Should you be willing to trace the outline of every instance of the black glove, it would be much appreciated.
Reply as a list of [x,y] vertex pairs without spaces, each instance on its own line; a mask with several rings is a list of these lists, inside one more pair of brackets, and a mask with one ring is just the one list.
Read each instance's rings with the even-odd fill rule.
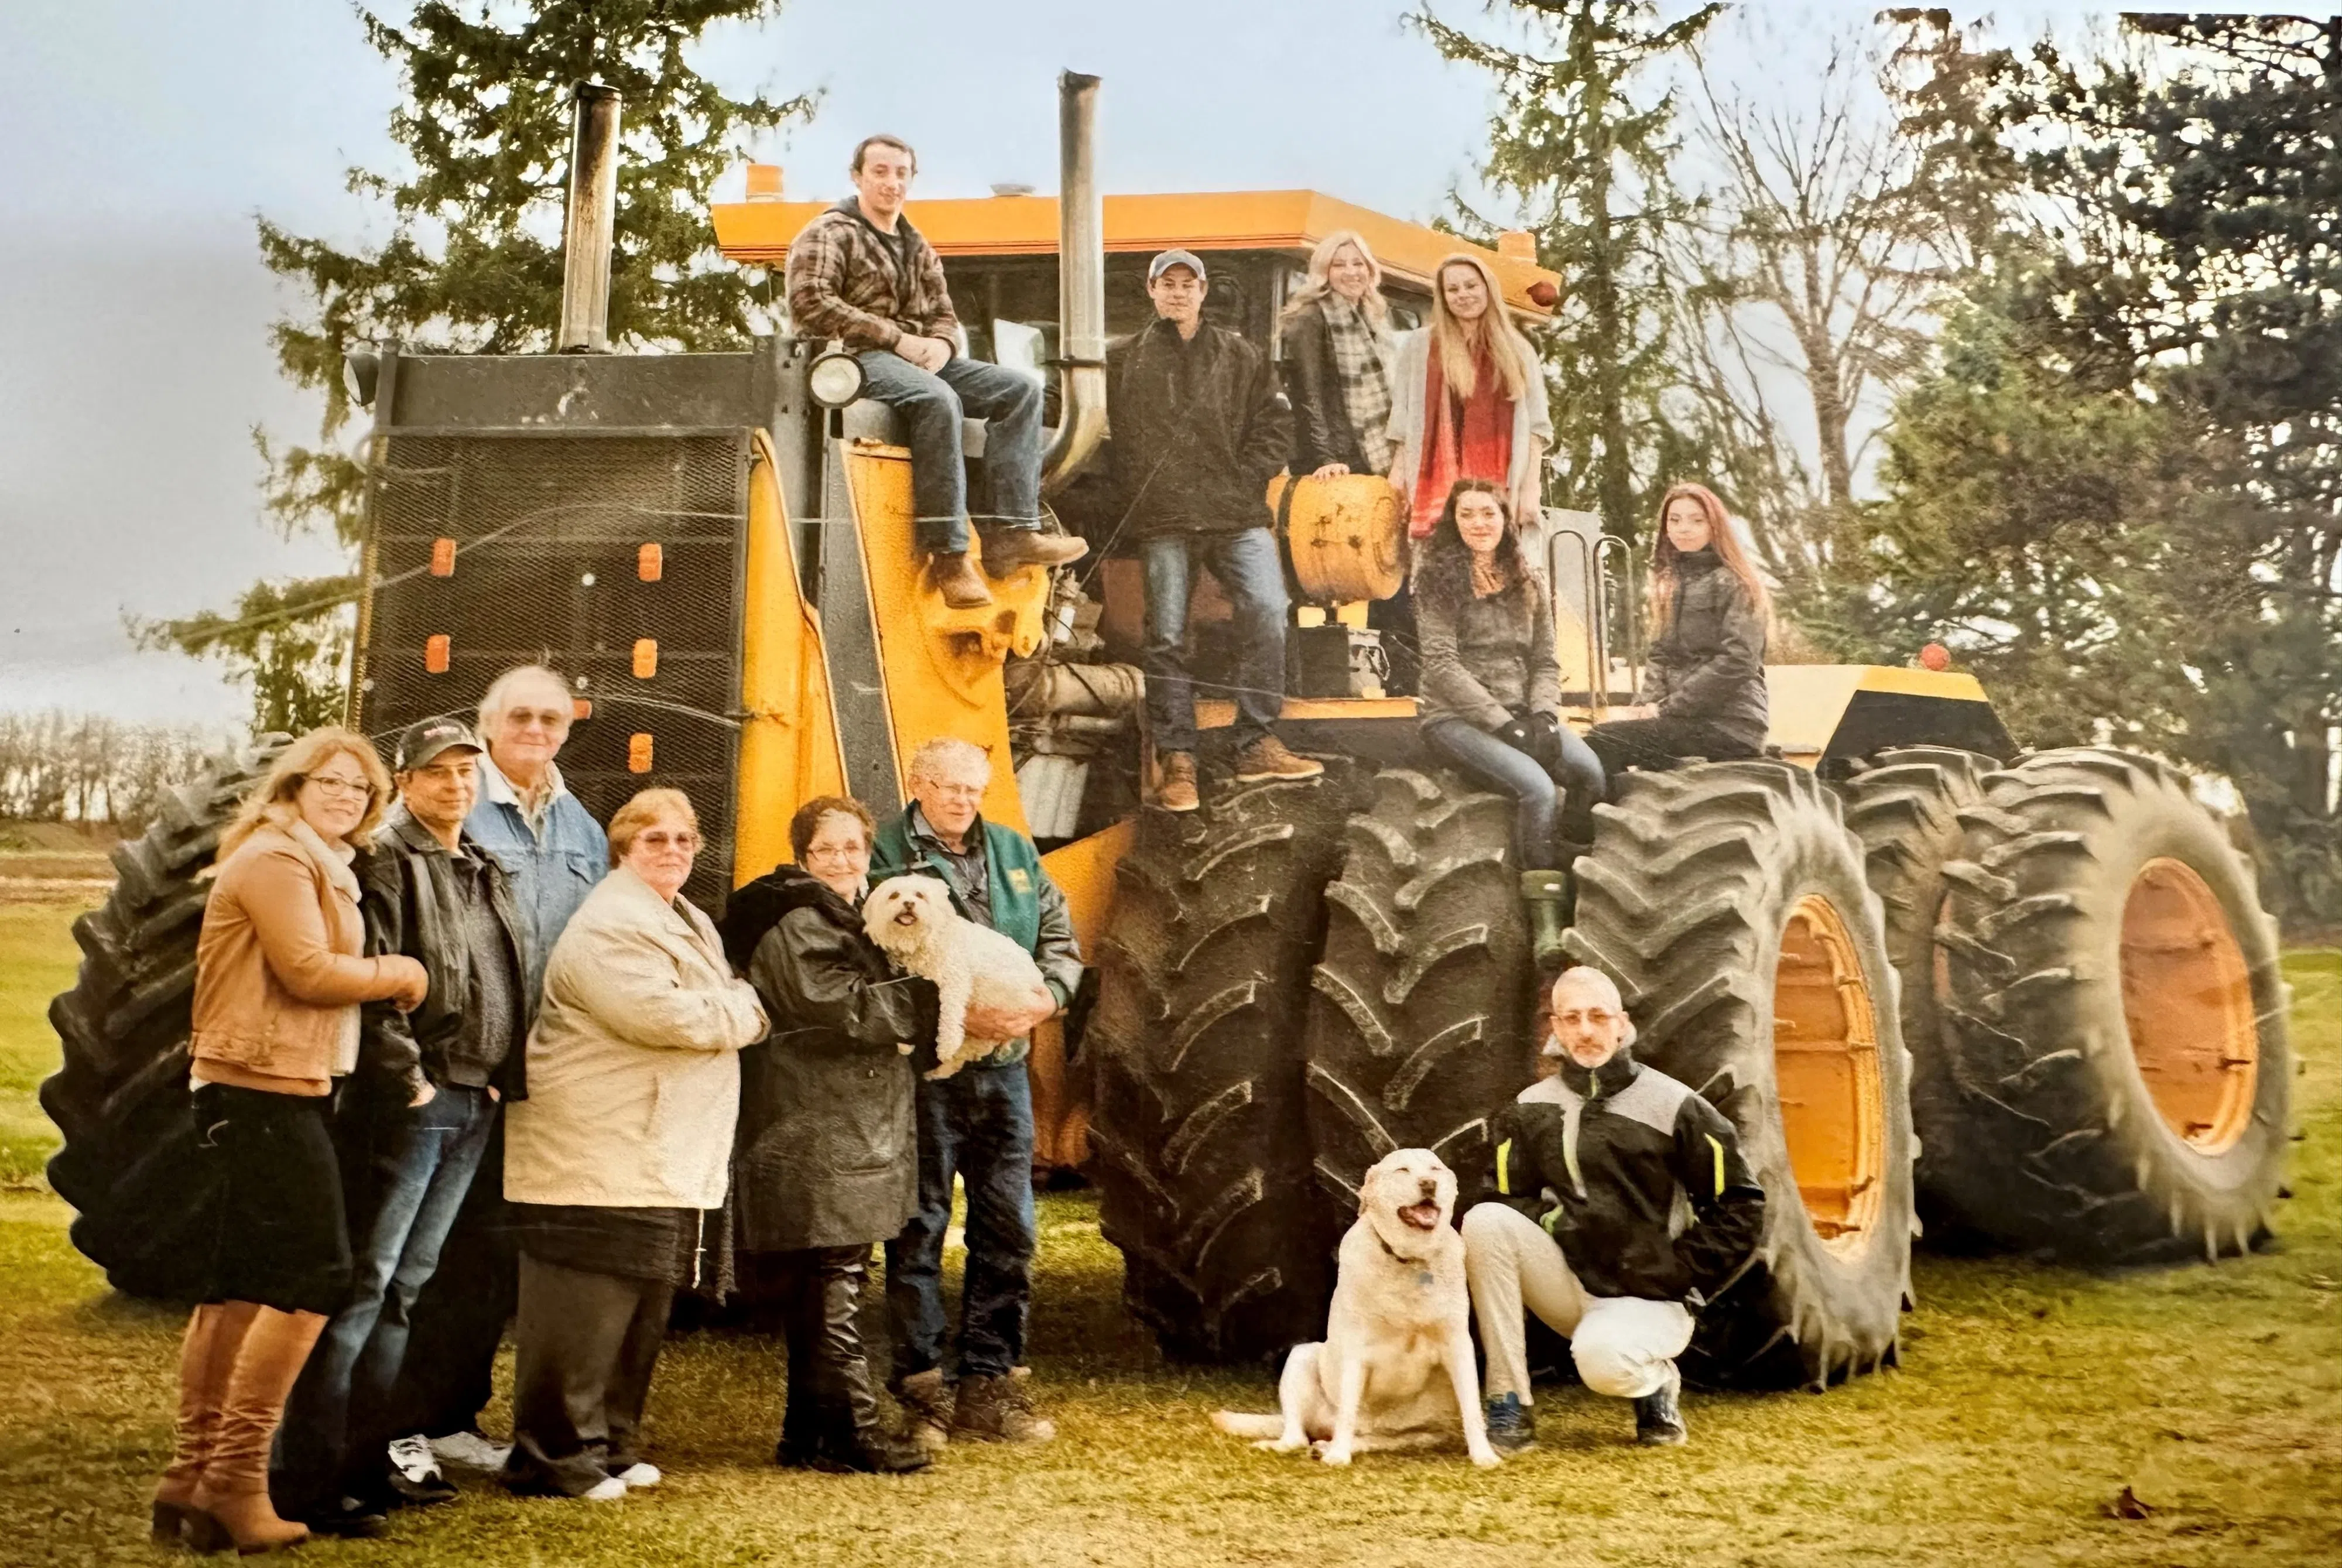
[[1532,737],[1531,753],[1542,764],[1551,767],[1558,764],[1561,753],[1560,723],[1556,716],[1549,713],[1540,711],[1531,714],[1526,721]]
[[1529,718],[1515,718],[1494,732],[1496,737],[1516,750],[1535,756],[1536,741]]

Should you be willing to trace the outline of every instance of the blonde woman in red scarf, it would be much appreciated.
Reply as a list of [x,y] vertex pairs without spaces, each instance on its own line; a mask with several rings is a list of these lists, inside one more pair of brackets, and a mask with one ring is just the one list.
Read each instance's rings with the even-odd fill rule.
[[1397,448],[1391,476],[1410,504],[1411,535],[1419,540],[1433,531],[1455,482],[1467,477],[1499,481],[1513,515],[1528,524],[1539,515],[1541,459],[1554,434],[1536,353],[1505,312],[1501,290],[1490,267],[1478,256],[1457,252],[1442,261],[1436,273],[1430,325],[1399,338],[1392,376],[1394,405],[1388,434]]

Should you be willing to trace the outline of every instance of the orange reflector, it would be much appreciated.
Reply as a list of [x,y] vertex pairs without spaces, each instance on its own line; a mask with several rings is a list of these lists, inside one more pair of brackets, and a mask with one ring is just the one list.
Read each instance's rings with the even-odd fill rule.
[[636,733],[629,737],[628,749],[628,766],[630,773],[644,774],[651,770],[653,764],[653,736],[647,733]]
[[450,661],[450,636],[445,633],[427,637],[425,652],[425,671],[435,674],[447,673]]
[[593,705],[590,701],[583,698],[573,699],[573,719],[579,721],[589,719],[593,714]]
[[657,666],[657,644],[656,639],[637,639],[633,645],[632,670],[636,678],[647,680],[656,676]]
[[659,582],[663,574],[663,546],[656,543],[646,543],[639,545],[637,565],[638,578],[645,582]]
[[432,548],[429,570],[431,575],[443,578],[451,576],[454,571],[456,547],[455,541],[449,537],[443,536],[435,538]]

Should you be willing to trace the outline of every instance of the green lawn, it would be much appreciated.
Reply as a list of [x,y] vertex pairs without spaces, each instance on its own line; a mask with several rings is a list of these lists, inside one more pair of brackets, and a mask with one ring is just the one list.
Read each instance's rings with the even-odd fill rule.
[[[1483,1474],[1451,1458],[1368,1456],[1347,1473],[1258,1453],[1210,1432],[1205,1417],[1220,1403],[1270,1408],[1268,1380],[1167,1369],[1118,1312],[1119,1263],[1081,1194],[1046,1199],[1032,1351],[1037,1386],[1065,1435],[1042,1451],[954,1450],[936,1470],[906,1480],[794,1476],[766,1463],[780,1404],[776,1346],[752,1336],[702,1333],[672,1343],[652,1400],[651,1443],[668,1483],[612,1508],[508,1500],[488,1486],[426,1516],[400,1517],[390,1543],[318,1544],[305,1560],[436,1565],[681,1563],[969,1563],[1714,1564],[2247,1564],[2342,1562],[2342,953],[2293,957],[2303,1141],[2277,1249],[2217,1265],[2107,1276],[1995,1260],[1921,1259],[1902,1368],[1827,1393],[1690,1398],[1694,1445],[1677,1452],[1633,1449],[1625,1408],[1566,1387],[1539,1401],[1542,1450]],[[177,1318],[113,1296],[65,1242],[66,1210],[45,1191],[0,1193],[0,1562],[144,1562],[142,1494],[165,1453]],[[40,1009],[72,967],[64,909],[0,909],[0,1128],[19,1141],[37,1120],[28,1092],[55,1056]],[[2127,1485],[2153,1512],[2118,1520],[2109,1507]]]

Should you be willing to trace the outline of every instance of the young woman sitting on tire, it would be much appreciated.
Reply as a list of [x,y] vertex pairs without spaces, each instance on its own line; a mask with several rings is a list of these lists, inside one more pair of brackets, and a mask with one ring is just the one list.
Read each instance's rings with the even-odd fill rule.
[[1564,849],[1560,833],[1564,801],[1581,818],[1602,795],[1606,777],[1599,759],[1559,719],[1560,680],[1550,596],[1523,552],[1503,484],[1486,478],[1456,481],[1419,559],[1413,587],[1422,657],[1419,698],[1426,744],[1470,776],[1513,795],[1517,803],[1515,834],[1538,963],[1551,964],[1560,955]]
[[[359,884],[351,864],[383,817],[392,783],[368,740],[347,728],[314,730],[285,750],[221,835],[216,874],[199,934],[189,1047],[194,1108],[206,1174],[216,1185],[205,1299],[193,1312],[183,1342],[175,1454],[152,1500],[152,1526],[157,1541],[256,1553],[300,1543],[311,1532],[275,1514],[268,1493],[269,1452],[288,1395],[329,1316],[345,1304],[354,1268],[329,1110],[335,1080],[357,1066],[361,1003],[388,1000],[407,1010],[423,1002],[429,984],[422,964],[404,954],[365,957]],[[379,1064],[419,1105],[432,1092],[415,1060]]]
[[1586,740],[1611,776],[1628,767],[1665,770],[1689,757],[1719,761],[1760,756],[1769,730],[1765,665],[1769,596],[1732,533],[1721,500],[1702,484],[1685,483],[1670,486],[1663,500],[1649,584],[1650,643],[1639,705],[1615,711],[1623,716],[1593,727]]

